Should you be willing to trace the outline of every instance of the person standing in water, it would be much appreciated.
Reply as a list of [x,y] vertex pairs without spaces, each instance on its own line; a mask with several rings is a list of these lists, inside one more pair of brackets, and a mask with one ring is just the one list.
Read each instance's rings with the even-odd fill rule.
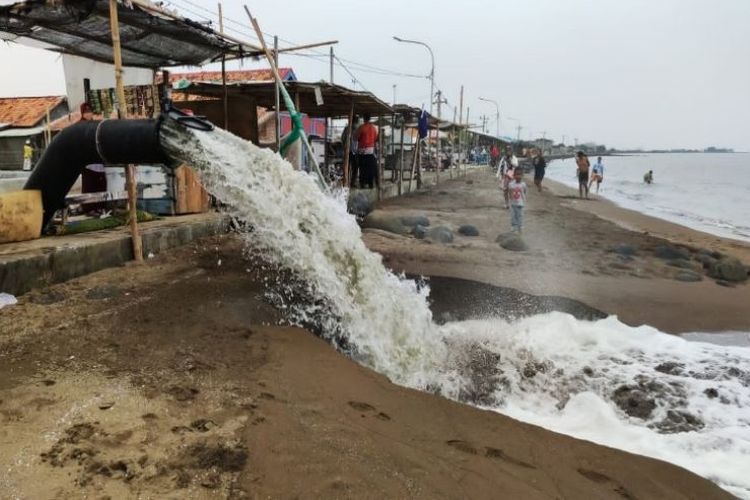
[[508,184],[508,190],[510,199],[511,217],[511,226],[513,231],[521,233],[523,224],[523,211],[525,204],[528,189],[523,179],[523,168],[515,168],[513,171],[513,178]]
[[645,174],[644,175],[644,182],[648,184],[651,184],[653,181],[653,172],[654,171],[650,170]]
[[576,155],[577,172],[579,184],[579,195],[582,200],[584,196],[585,191],[585,198],[588,199],[589,192],[589,188],[588,184],[589,180],[589,173],[590,163],[586,154],[582,151],[578,151]]
[[543,156],[543,152],[539,149],[535,149],[533,158],[532,162],[534,169],[534,183],[541,194],[542,190],[542,182],[545,175],[546,167],[546,161]]
[[604,168],[601,157],[598,157],[597,161],[592,168],[592,175],[591,180],[588,187],[589,187],[589,191],[594,182],[598,183],[597,184],[596,192],[598,194],[601,182],[603,181]]

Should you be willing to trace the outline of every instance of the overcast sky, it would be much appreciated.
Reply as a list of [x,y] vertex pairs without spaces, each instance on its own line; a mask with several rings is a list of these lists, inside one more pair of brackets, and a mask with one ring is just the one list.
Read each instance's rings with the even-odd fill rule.
[[[546,135],[559,142],[564,134],[568,143],[593,141],[620,148],[701,148],[712,145],[750,151],[750,0],[532,0],[522,1],[466,0],[459,2],[381,0],[367,3],[344,0],[292,1],[284,3],[247,0],[248,5],[266,33],[277,33],[282,39],[300,43],[338,39],[335,50],[363,87],[391,103],[395,83],[398,102],[429,106],[429,80],[394,74],[375,74],[361,64],[388,70],[393,73],[428,75],[430,54],[422,47],[394,42],[393,35],[425,41],[435,50],[436,82],[449,101],[443,116],[452,119],[462,83],[465,87],[464,105],[471,108],[470,120],[477,124],[482,113],[490,116],[489,132],[495,132],[495,106],[477,99],[481,96],[501,102],[501,134],[515,136],[520,121],[522,137]],[[61,63],[55,54],[0,42],[0,96],[57,94],[64,92]],[[329,79],[328,58],[283,55],[280,64],[293,67],[301,80]],[[226,27],[250,35],[241,1],[225,0]],[[197,5],[215,12],[217,2],[202,0],[173,0],[169,3],[191,18],[213,17]],[[353,79],[337,64],[334,81],[351,87]],[[260,62],[245,62],[244,68],[261,67]],[[317,51],[326,55],[327,47]]]

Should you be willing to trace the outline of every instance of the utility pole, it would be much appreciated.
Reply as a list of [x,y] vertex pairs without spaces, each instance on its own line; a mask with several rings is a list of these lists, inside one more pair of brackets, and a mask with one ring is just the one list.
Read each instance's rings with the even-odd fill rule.
[[562,137],[562,141],[561,144],[565,145],[565,141],[566,137],[563,133]]
[[520,144],[521,131],[523,128],[519,123],[517,126],[517,142],[519,142]]
[[[458,158],[459,168],[460,170],[463,138],[464,133],[462,128],[459,128],[458,131],[459,136],[458,139]],[[463,124],[463,103],[464,87],[462,84],[460,91],[459,116],[459,125]]]
[[332,45],[330,48],[329,64],[330,66],[330,84],[334,85],[334,49]]
[[436,128],[437,141],[436,142],[436,158],[437,162],[436,167],[436,184],[440,183],[439,182],[439,173],[441,165],[441,159],[440,155],[441,151],[440,126],[441,116],[442,103],[443,103],[442,91],[438,90],[436,94],[437,100],[437,115],[438,122]]
[[396,98],[397,92],[396,93],[397,87],[397,85],[395,84],[392,85],[393,89],[393,105],[395,105],[397,101],[397,96]]

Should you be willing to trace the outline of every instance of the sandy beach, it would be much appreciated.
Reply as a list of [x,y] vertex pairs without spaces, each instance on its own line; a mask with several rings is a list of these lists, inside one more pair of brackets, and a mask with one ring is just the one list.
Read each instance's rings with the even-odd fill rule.
[[672,465],[567,437],[499,415],[391,384],[387,379],[356,364],[307,331],[275,325],[281,316],[264,298],[263,275],[241,257],[241,243],[231,236],[213,238],[149,260],[146,265],[114,268],[21,296],[20,303],[0,314],[0,470],[0,490],[9,498],[698,498],[730,498],[713,483]]
[[[704,274],[700,263],[695,261],[700,249],[714,250],[750,263],[750,245],[743,242],[721,238],[620,208],[594,195],[588,200],[578,200],[578,193],[558,183],[545,180],[543,194],[538,194],[532,185],[525,213],[524,237],[530,248],[524,252],[507,251],[496,243],[497,236],[510,230],[510,216],[502,207],[502,198],[493,176],[484,170],[464,178],[451,180],[430,192],[386,200],[379,205],[384,216],[394,218],[409,215],[427,215],[432,226],[443,225],[455,230],[462,224],[473,224],[481,233],[476,237],[457,236],[449,246],[375,229],[365,229],[364,238],[370,248],[384,255],[386,264],[395,271],[415,275],[453,277],[516,289],[530,294],[561,296],[576,300],[620,319],[630,325],[648,324],[671,333],[702,331],[750,331],[750,317],[745,306],[750,302],[750,287],[745,284],[718,283]],[[658,247],[675,246],[684,249],[687,258],[678,263],[655,256]],[[674,278],[685,269],[703,275],[699,282],[681,282]],[[623,256],[612,250],[619,246],[631,247],[633,256]]]

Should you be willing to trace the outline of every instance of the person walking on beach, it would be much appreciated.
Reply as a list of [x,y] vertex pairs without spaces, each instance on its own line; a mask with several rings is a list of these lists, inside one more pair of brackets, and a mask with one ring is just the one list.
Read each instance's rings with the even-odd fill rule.
[[497,146],[498,145],[493,144],[490,150],[490,165],[492,169],[496,169],[498,167],[500,156],[500,151]]
[[601,182],[603,181],[604,167],[601,157],[598,157],[596,162],[592,168],[592,175],[591,179],[589,183],[589,191],[594,182],[598,183],[597,184],[596,191],[598,195]]
[[[351,189],[356,187],[359,175],[359,171],[357,163],[358,143],[356,134],[350,134],[349,125],[347,124],[344,129],[341,137],[342,145],[345,145],[347,140],[350,140],[349,161],[350,183]],[[355,115],[352,120],[352,124],[351,128],[356,131],[358,127],[359,117]]]
[[589,173],[590,163],[586,154],[582,151],[578,151],[576,155],[577,172],[579,184],[579,195],[582,200],[584,196],[585,191],[585,198],[588,199],[589,191]]
[[379,181],[377,173],[377,160],[375,154],[375,149],[378,138],[378,133],[377,129],[370,121],[371,117],[369,113],[363,114],[363,123],[357,130],[356,134],[358,149],[358,154],[357,161],[360,172],[360,189],[371,189],[378,185]]
[[34,151],[31,145],[31,141],[27,139],[23,147],[23,164],[22,168],[25,172],[31,170],[32,166],[33,153]]
[[543,152],[535,148],[534,153],[535,153],[532,159],[532,163],[534,168],[534,183],[541,194],[542,191],[542,182],[545,175],[546,167],[546,161],[543,156]]
[[509,198],[508,185],[513,176],[513,170],[519,166],[518,160],[510,147],[507,147],[505,155],[500,162],[496,175],[500,180],[504,196],[505,208],[509,209]]
[[510,198],[511,218],[511,226],[513,231],[521,233],[523,224],[523,211],[526,199],[528,189],[526,184],[523,180],[523,169],[516,167],[513,171],[513,178],[508,184],[508,190]]

